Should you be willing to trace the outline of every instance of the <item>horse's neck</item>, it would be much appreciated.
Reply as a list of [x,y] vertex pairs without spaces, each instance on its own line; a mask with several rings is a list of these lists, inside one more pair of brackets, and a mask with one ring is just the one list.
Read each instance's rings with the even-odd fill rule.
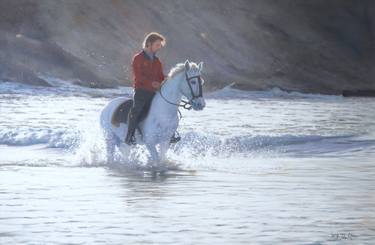
[[181,101],[182,95],[180,91],[180,87],[179,82],[182,77],[181,74],[178,74],[164,82],[159,92],[155,95],[153,103],[156,103],[158,108],[166,108],[167,112],[166,113],[170,112],[174,116],[177,112],[178,106],[176,105],[179,105]]
[[179,103],[181,99],[182,95],[180,92],[179,80],[181,79],[181,74],[179,74],[174,77],[170,79],[167,80],[160,89],[164,97],[169,101],[173,103]]

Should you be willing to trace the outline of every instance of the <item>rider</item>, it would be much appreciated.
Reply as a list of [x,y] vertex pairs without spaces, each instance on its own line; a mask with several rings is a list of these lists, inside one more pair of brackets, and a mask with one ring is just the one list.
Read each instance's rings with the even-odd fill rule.
[[[162,64],[159,59],[155,54],[165,45],[166,41],[165,37],[155,31],[147,34],[143,42],[143,48],[141,51],[134,55],[132,62],[134,95],[133,96],[133,105],[128,116],[128,131],[124,142],[129,145],[136,144],[134,135],[140,116],[144,111],[147,112],[150,106],[156,91],[160,88],[161,84],[165,77],[163,73]],[[180,140],[180,137],[172,136],[171,143],[174,143]]]

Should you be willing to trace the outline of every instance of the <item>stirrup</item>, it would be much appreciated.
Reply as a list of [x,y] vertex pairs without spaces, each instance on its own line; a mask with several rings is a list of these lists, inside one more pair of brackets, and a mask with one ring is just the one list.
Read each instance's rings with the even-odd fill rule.
[[176,134],[174,134],[170,140],[170,143],[176,143],[180,141],[181,139],[181,138],[177,131],[176,130]]

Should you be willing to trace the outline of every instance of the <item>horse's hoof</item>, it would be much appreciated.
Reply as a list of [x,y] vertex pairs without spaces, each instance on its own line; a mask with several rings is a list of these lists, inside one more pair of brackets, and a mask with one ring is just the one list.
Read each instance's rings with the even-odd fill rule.
[[179,136],[176,137],[174,136],[170,139],[170,143],[173,144],[179,142],[181,139],[181,137]]
[[160,172],[164,172],[168,171],[168,167],[166,165],[162,164],[157,164],[157,163],[155,164],[150,164],[146,165],[146,168],[150,170],[151,171]]
[[131,141],[126,140],[124,141],[125,143],[126,144],[130,146],[135,146],[137,144],[135,140],[129,140]]
[[166,164],[164,165],[168,167],[171,166],[175,166],[179,164],[174,161],[168,159],[164,159],[166,160],[163,160],[163,163]]

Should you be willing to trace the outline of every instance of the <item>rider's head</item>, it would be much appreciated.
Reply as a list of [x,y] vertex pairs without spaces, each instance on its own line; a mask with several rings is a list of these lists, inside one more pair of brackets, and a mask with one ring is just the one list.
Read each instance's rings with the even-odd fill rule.
[[159,33],[155,32],[151,32],[147,34],[143,42],[143,47],[144,49],[148,49],[151,52],[155,53],[165,46],[166,40],[166,38],[162,35]]

